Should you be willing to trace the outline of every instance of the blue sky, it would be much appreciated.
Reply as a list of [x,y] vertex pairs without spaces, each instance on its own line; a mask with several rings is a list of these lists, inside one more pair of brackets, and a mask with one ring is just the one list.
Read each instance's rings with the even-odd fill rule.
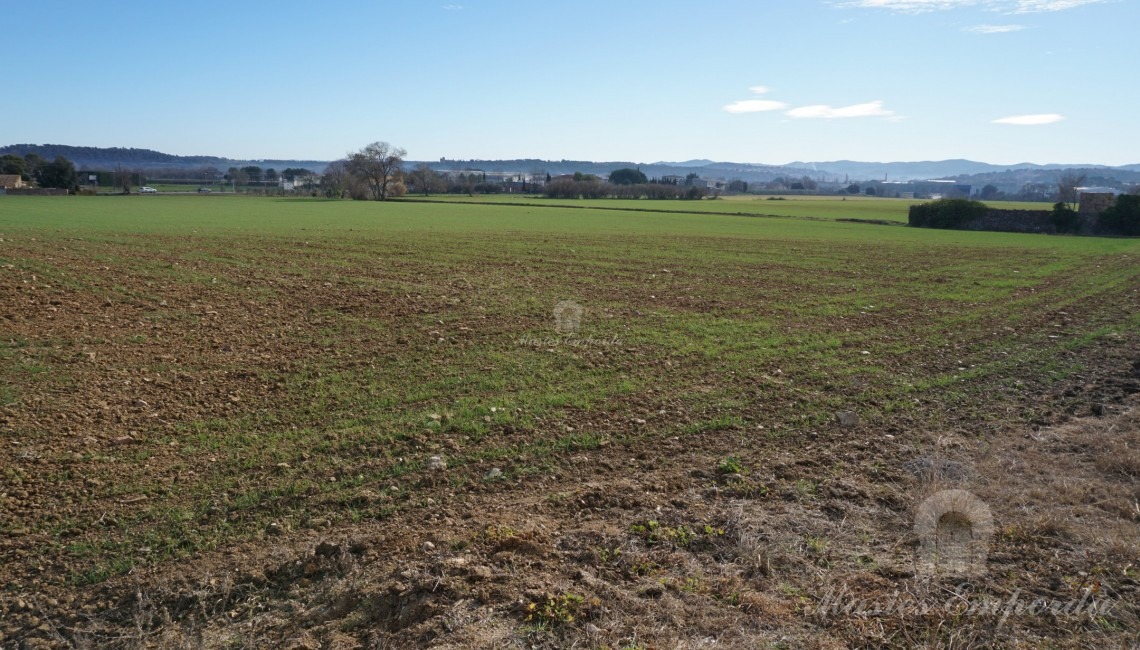
[[150,148],[170,153],[252,158],[334,159],[377,139],[405,148],[411,159],[517,158],[652,161],[700,158],[763,163],[849,159],[880,161],[967,158],[991,162],[1140,163],[1139,92],[1134,33],[1140,14],[1135,0],[654,0],[580,0],[570,3],[505,0],[384,0],[139,2],[122,0],[85,4],[58,0],[0,0],[0,42],[5,52],[0,144],[43,143]]

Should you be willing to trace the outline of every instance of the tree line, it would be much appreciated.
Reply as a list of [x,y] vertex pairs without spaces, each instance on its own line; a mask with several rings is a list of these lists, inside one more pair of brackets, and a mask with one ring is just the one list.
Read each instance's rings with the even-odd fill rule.
[[87,161],[82,164],[89,164],[105,160],[103,164],[124,163],[135,165],[180,163],[184,165],[211,164],[219,159],[211,156],[179,156],[146,149],[124,148],[120,147],[106,148],[47,144],[41,145],[23,144],[0,147],[0,156],[9,154],[25,157],[31,153],[43,158],[52,160],[62,157],[75,161]]
[[22,156],[13,153],[0,156],[0,174],[20,176],[23,181],[33,183],[42,188],[54,188],[72,190],[76,189],[78,185],[78,176],[74,163],[62,156],[57,156],[50,162],[34,152]]

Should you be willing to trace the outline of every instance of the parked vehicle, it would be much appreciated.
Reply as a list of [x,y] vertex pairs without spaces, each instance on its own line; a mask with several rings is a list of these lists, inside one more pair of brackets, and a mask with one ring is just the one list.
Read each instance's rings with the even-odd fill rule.
[[139,193],[157,193],[157,190],[151,187],[145,186],[139,188]]
[[203,187],[199,187],[197,191],[199,193],[211,193],[212,189],[211,188]]

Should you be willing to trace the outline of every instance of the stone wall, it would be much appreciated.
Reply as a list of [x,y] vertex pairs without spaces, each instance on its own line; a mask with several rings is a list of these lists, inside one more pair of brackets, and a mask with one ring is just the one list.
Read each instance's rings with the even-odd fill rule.
[[[957,228],[962,230],[1025,233],[1056,234],[1057,230],[1051,220],[1052,211],[1042,210],[1026,210],[989,208],[985,215],[968,222]],[[1086,235],[1101,234],[1098,229],[1098,214],[1079,214],[1081,226],[1075,234]]]
[[19,189],[8,189],[6,192],[7,195],[25,195],[48,196],[63,196],[68,195],[69,191],[65,189],[49,188],[21,188]]
[[1050,221],[1051,211],[1035,210],[1021,210],[995,209],[991,208],[985,216],[967,223],[962,228],[966,230],[1029,233],[1055,233],[1056,229]]
[[[977,231],[1024,233],[1058,234],[1058,224],[1062,233],[1089,236],[1140,236],[1140,196],[1123,195],[1116,197],[1101,213],[1064,211],[1003,209],[992,208],[975,201],[945,201],[911,205],[907,223],[913,227],[925,227]],[[1088,205],[1104,205],[1098,202]],[[1059,224],[1053,223],[1055,217]]]

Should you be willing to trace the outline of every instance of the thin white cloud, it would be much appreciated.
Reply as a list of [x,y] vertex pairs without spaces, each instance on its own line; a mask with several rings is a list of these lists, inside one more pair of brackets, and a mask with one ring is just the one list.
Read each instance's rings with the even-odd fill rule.
[[1065,119],[1063,115],[1052,113],[1047,114],[1035,114],[1012,116],[997,119],[992,122],[996,124],[1022,126],[1033,126],[1053,124],[1061,121]]
[[772,111],[776,111],[786,109],[788,105],[783,102],[767,100],[740,100],[724,106],[723,110],[729,113],[737,114]]
[[1011,33],[1027,29],[1025,25],[1013,24],[1000,25],[988,24],[982,24],[967,28],[964,30],[972,33],[985,35],[994,34]]
[[762,95],[766,94],[770,92],[770,88],[763,86],[754,86],[750,88],[751,92],[758,95]]
[[979,4],[984,0],[846,0],[837,4],[842,7],[881,9],[904,13],[922,13],[960,8]]
[[1017,7],[1012,10],[1012,13],[1034,13],[1062,11],[1076,8],[1087,5],[1100,4],[1106,0],[1018,0]]
[[457,4],[448,4],[441,7],[445,10],[450,11],[458,11],[464,9],[463,5]]
[[895,117],[895,112],[884,108],[884,101],[874,101],[866,103],[837,108],[826,105],[814,105],[795,108],[787,111],[785,115],[798,119],[832,119],[870,117]]
[[835,5],[842,7],[881,9],[902,13],[923,13],[973,7],[980,7],[998,12],[1016,14],[1054,12],[1068,10],[1088,5],[1104,3],[1108,0],[836,0]]

